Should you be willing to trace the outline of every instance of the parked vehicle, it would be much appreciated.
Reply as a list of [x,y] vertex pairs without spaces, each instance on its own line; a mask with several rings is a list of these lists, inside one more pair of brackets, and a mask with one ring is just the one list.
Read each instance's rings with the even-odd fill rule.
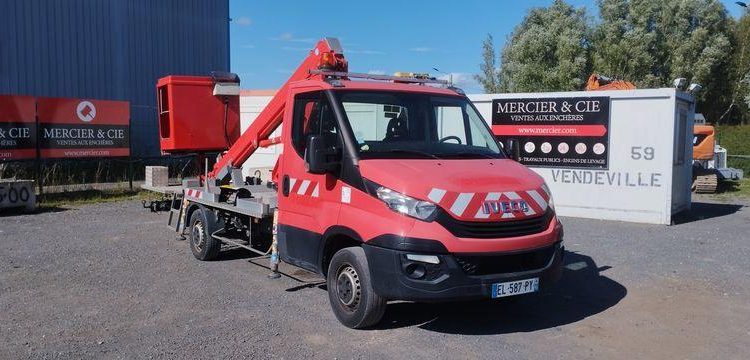
[[741,180],[744,174],[742,170],[728,167],[727,164],[727,150],[719,145],[715,135],[715,127],[706,123],[706,119],[703,115],[699,113],[695,115],[695,122],[693,136],[693,178],[692,191],[699,193],[717,193],[720,183]]
[[[555,213],[552,195],[541,177],[512,159],[518,156],[518,145],[511,142],[502,150],[484,120],[461,90],[425,75],[387,76],[351,73],[338,39],[322,39],[243,135],[199,136],[202,129],[236,125],[235,97],[240,86],[236,77],[190,78],[171,76],[159,80],[162,150],[167,153],[210,150],[223,146],[228,149],[200,179],[185,180],[182,200],[175,201],[169,221],[177,231],[187,233],[192,252],[199,261],[217,259],[222,242],[237,245],[261,254],[270,253],[271,268],[276,270],[279,260],[326,276],[332,311],[345,326],[358,328],[374,325],[383,317],[388,300],[438,301],[495,298],[536,292],[560,278],[563,253],[563,228]],[[284,150],[274,169],[271,181],[264,184],[256,178],[242,178],[241,166],[259,147],[282,143]],[[269,138],[280,125],[283,129],[280,138]],[[190,111],[181,111],[175,104],[191,107]]]
[[[741,169],[729,168],[726,161],[727,151],[716,142],[714,126],[707,124],[705,117],[701,114],[696,114],[694,123],[693,136],[693,180],[691,188],[694,193],[717,193],[721,182],[737,181],[743,179],[743,173]],[[637,89],[635,85],[628,81],[606,77],[596,74],[592,74],[587,81],[586,90],[591,91],[614,90],[630,90]]]

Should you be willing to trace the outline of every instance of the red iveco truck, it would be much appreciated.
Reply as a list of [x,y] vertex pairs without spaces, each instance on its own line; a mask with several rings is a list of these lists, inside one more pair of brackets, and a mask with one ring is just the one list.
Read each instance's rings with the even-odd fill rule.
[[[216,259],[222,242],[269,255],[273,270],[280,260],[325,276],[332,310],[342,324],[354,328],[370,327],[380,320],[390,299],[426,302],[495,298],[534,292],[560,277],[563,252],[563,229],[555,214],[551,193],[541,177],[512,159],[517,152],[517,144],[506,144],[507,154],[499,146],[485,122],[463,92],[442,81],[421,76],[403,77],[350,73],[339,42],[332,37],[319,41],[306,59],[247,130],[240,135],[238,127],[238,79],[234,76],[195,77],[169,76],[158,80],[161,149],[167,153],[192,152],[226,149],[198,180],[184,180],[182,201],[175,201],[169,223],[188,238],[193,255],[200,260]],[[283,143],[283,151],[267,184],[241,174],[241,165],[260,147]],[[283,127],[279,138],[270,138],[279,125]]]

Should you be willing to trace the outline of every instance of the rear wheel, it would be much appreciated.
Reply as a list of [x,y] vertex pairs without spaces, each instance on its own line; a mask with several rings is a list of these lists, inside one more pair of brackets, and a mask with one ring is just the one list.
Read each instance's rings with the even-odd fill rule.
[[363,328],[371,326],[379,322],[384,314],[386,307],[386,300],[375,293],[372,286],[367,258],[362,248],[358,247],[351,247],[340,250],[334,255],[328,268],[327,285],[331,306],[336,317],[344,325],[351,328]]
[[195,258],[204,261],[213,260],[217,258],[220,250],[221,243],[210,235],[214,232],[215,222],[210,217],[214,215],[204,208],[199,208],[192,215],[190,225],[190,248]]

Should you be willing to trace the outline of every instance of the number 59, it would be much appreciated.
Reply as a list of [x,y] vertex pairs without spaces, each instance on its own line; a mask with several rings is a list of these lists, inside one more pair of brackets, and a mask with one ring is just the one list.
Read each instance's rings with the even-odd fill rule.
[[639,159],[650,160],[654,159],[654,147],[647,147],[635,146],[631,148],[631,158],[635,160],[641,160]]

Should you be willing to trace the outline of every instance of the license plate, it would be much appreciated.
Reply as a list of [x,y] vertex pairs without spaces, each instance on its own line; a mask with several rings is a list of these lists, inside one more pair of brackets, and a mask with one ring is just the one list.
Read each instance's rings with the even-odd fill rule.
[[509,282],[492,284],[492,291],[491,298],[497,298],[511,296],[535,292],[539,290],[539,278],[533,278],[531,279],[527,279]]

